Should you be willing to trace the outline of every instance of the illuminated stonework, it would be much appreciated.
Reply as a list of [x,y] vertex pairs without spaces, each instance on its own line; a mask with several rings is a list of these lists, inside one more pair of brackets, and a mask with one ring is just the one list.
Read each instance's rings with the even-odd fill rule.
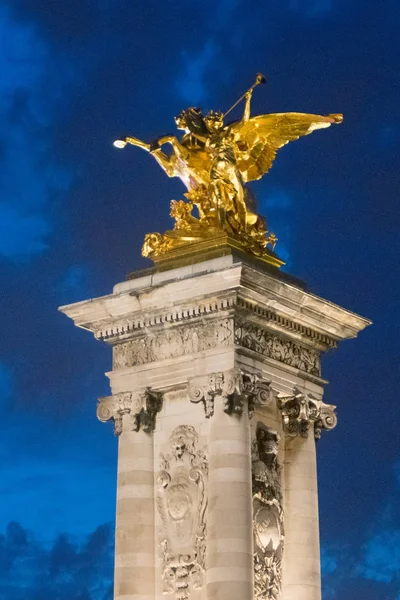
[[111,345],[113,352],[113,370],[108,374],[113,395],[98,400],[97,415],[101,421],[113,422],[118,436],[118,469],[114,600],[170,598],[174,600],[320,600],[318,509],[315,436],[336,425],[335,407],[322,402],[325,381],[321,377],[320,356],[342,340],[354,337],[369,322],[310,293],[289,278],[229,255],[167,271],[145,273],[115,286],[113,294],[62,308],[78,325],[93,332],[96,338]]

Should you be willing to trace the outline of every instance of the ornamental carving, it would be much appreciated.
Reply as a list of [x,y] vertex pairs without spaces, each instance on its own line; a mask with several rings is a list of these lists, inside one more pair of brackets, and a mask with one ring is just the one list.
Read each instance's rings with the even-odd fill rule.
[[279,361],[315,376],[320,376],[320,357],[318,351],[304,347],[291,341],[255,324],[242,321],[235,324],[235,343],[243,347],[256,352],[262,355]]
[[99,398],[96,414],[99,420],[103,422],[110,420],[114,420],[114,431],[116,435],[120,435],[123,430],[123,415],[127,414],[130,415],[130,429],[137,432],[141,427],[146,433],[150,433],[155,429],[156,415],[161,409],[162,405],[162,393],[147,388],[144,390],[136,393],[128,392],[121,392],[111,396]]
[[113,369],[116,370],[197,353],[215,348],[230,347],[237,345],[296,368],[315,376],[320,376],[320,356],[317,350],[305,347],[255,324],[231,318],[189,325],[180,324],[174,327],[169,325],[147,335],[142,335],[126,342],[115,346],[113,352]]
[[169,442],[170,452],[165,455],[161,454],[161,470],[157,476],[157,507],[160,518],[159,548],[162,570],[163,594],[174,594],[176,600],[188,600],[192,590],[202,589],[205,581],[206,521],[207,496],[206,487],[208,468],[207,458],[202,450],[197,449],[198,437],[194,427],[187,425],[181,425],[172,432]]
[[204,351],[211,348],[233,346],[233,319],[224,319],[196,325],[169,327],[152,334],[134,339],[122,344],[115,345],[113,352],[113,366],[114,370],[172,358]]
[[267,427],[262,423],[258,423],[252,446],[252,478],[253,512],[254,558],[254,599],[259,600],[278,600],[281,591],[283,546],[284,542],[281,479],[281,469],[277,461],[279,437],[275,431]]
[[314,434],[316,439],[320,439],[322,429],[332,430],[337,424],[337,417],[335,413],[336,406],[325,404],[323,401],[316,398],[311,394],[304,394],[296,388],[292,394],[288,395],[278,394],[278,401],[282,416],[285,433],[289,436],[293,437],[295,436],[308,437],[310,425],[314,423]]
[[244,402],[247,401],[250,418],[253,414],[255,404],[266,405],[272,398],[272,390],[269,383],[262,380],[258,375],[246,372],[238,368],[210,374],[206,376],[195,378],[189,382],[188,393],[190,401],[194,403],[202,402],[205,410],[205,416],[208,418],[214,414],[214,404],[216,398],[220,398],[221,404],[224,411],[228,414],[236,414],[241,415],[243,411]]

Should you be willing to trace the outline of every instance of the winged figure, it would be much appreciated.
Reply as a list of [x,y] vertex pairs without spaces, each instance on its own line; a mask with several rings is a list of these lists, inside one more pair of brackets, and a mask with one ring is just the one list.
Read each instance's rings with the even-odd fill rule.
[[[328,127],[332,124],[343,122],[342,114],[332,114],[325,116],[292,112],[250,116],[251,100],[254,88],[266,80],[260,73],[254,84],[224,115],[211,110],[204,116],[200,108],[190,108],[183,111],[175,118],[177,128],[185,132],[180,139],[173,135],[163,136],[148,144],[133,137],[124,137],[113,143],[122,149],[127,143],[141,147],[152,155],[168,176],[180,178],[188,190],[185,194],[188,201],[171,201],[171,214],[175,219],[175,231],[164,234],[148,234],[142,254],[149,256],[163,254],[179,243],[190,242],[221,230],[247,241],[247,247],[254,253],[261,254],[269,244],[273,250],[277,239],[274,234],[268,234],[265,219],[257,214],[256,201],[246,183],[259,179],[269,171],[279,149],[288,143],[319,129]],[[244,113],[240,120],[225,124],[224,118],[242,99],[246,99]],[[193,207],[197,206],[198,218],[191,214]]]

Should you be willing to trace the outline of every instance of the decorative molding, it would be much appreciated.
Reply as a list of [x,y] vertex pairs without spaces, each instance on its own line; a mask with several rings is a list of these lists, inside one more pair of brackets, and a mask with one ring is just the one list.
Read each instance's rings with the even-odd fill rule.
[[258,375],[246,372],[238,368],[236,368],[223,372],[219,372],[200,377],[195,378],[189,381],[188,390],[189,400],[194,403],[203,402],[206,418],[210,418],[214,413],[215,398],[220,398],[223,409],[227,414],[236,414],[241,415],[243,411],[244,401],[247,401],[250,418],[253,414],[255,405],[266,405],[272,398],[272,389],[269,382],[263,381]]
[[222,319],[194,325],[171,328],[166,329],[116,345],[113,350],[113,366],[115,370],[172,358],[204,351],[211,348],[233,346],[233,319]]
[[223,312],[236,307],[240,308],[242,313],[251,313],[267,322],[272,323],[280,328],[297,333],[311,342],[320,344],[328,349],[336,347],[338,342],[331,337],[294,321],[256,303],[231,294],[222,298],[199,301],[178,309],[156,312],[152,315],[142,315],[108,323],[100,328],[95,332],[95,337],[100,340],[105,341],[115,338],[136,335],[150,328],[190,321],[197,318]]
[[160,519],[159,541],[158,545],[162,568],[163,594],[174,594],[176,600],[188,600],[192,590],[202,589],[205,582],[206,522],[207,495],[206,490],[208,464],[205,453],[197,448],[198,436],[194,428],[188,425],[181,425],[174,430],[169,438],[170,452],[166,455],[160,455],[161,470],[157,475],[157,507]]
[[141,330],[167,324],[174,324],[192,320],[196,318],[202,317],[230,309],[236,306],[236,296],[206,300],[177,309],[162,312],[149,316],[142,315],[132,318],[110,323],[97,330],[95,334],[95,338],[105,341],[112,338],[129,334],[135,334]]
[[277,433],[260,422],[257,426],[252,444],[252,478],[253,512],[254,558],[254,600],[278,600],[281,591],[282,571],[282,561],[284,538],[281,477],[281,468],[277,461],[279,437]]
[[116,435],[120,435],[123,430],[123,414],[129,414],[131,418],[131,430],[138,431],[141,427],[146,433],[150,433],[155,429],[156,415],[161,409],[162,405],[162,393],[147,388],[144,390],[136,393],[128,392],[121,392],[111,396],[99,398],[96,414],[100,421],[105,422],[112,419],[114,422],[114,431]]
[[235,344],[296,368],[318,377],[320,376],[320,355],[319,351],[305,347],[255,324],[242,320],[238,320],[235,324]]
[[302,336],[326,346],[328,348],[334,348],[338,345],[335,339],[321,333],[294,321],[288,318],[278,314],[271,310],[260,306],[259,305],[239,297],[237,300],[237,306],[252,312],[252,313],[261,317],[265,320],[275,324],[285,329],[298,333]]
[[314,376],[320,377],[320,351],[306,347],[276,333],[250,322],[246,322],[242,319],[229,318],[212,320],[201,323],[171,327],[160,328],[144,336],[140,336],[115,345],[113,349],[113,368],[116,370],[197,353],[216,348],[237,346],[251,350],[265,357],[271,358]]
[[278,404],[281,411],[285,433],[291,437],[299,436],[304,437],[308,437],[311,422],[314,424],[314,434],[316,439],[320,439],[322,429],[332,430],[337,424],[337,417],[335,413],[336,406],[325,404],[323,401],[316,398],[311,394],[304,394],[296,388],[293,393],[288,395],[278,394]]

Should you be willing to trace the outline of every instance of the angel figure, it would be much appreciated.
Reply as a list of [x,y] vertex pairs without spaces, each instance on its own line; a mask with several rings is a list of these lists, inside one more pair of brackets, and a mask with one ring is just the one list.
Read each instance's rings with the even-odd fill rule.
[[[225,114],[212,111],[203,116],[201,109],[192,107],[181,112],[175,119],[177,128],[185,132],[180,139],[172,135],[160,137],[149,145],[133,137],[122,138],[113,143],[118,147],[123,148],[129,143],[149,151],[169,177],[179,177],[187,188],[186,198],[198,208],[199,218],[197,224],[199,230],[221,230],[239,237],[250,238],[263,249],[269,241],[273,246],[277,238],[273,234],[268,239],[265,219],[257,214],[255,199],[246,184],[251,181],[259,179],[269,171],[279,149],[288,143],[321,128],[342,122],[342,115],[336,114],[325,116],[292,112],[269,114],[250,117],[251,98],[255,87],[265,82],[265,78],[259,73],[254,83]],[[243,99],[245,99],[244,113],[240,120],[225,124],[224,117]],[[195,229],[192,215],[187,229]],[[185,230],[185,224],[182,220],[176,228]],[[163,146],[170,144],[170,153],[165,152]]]

